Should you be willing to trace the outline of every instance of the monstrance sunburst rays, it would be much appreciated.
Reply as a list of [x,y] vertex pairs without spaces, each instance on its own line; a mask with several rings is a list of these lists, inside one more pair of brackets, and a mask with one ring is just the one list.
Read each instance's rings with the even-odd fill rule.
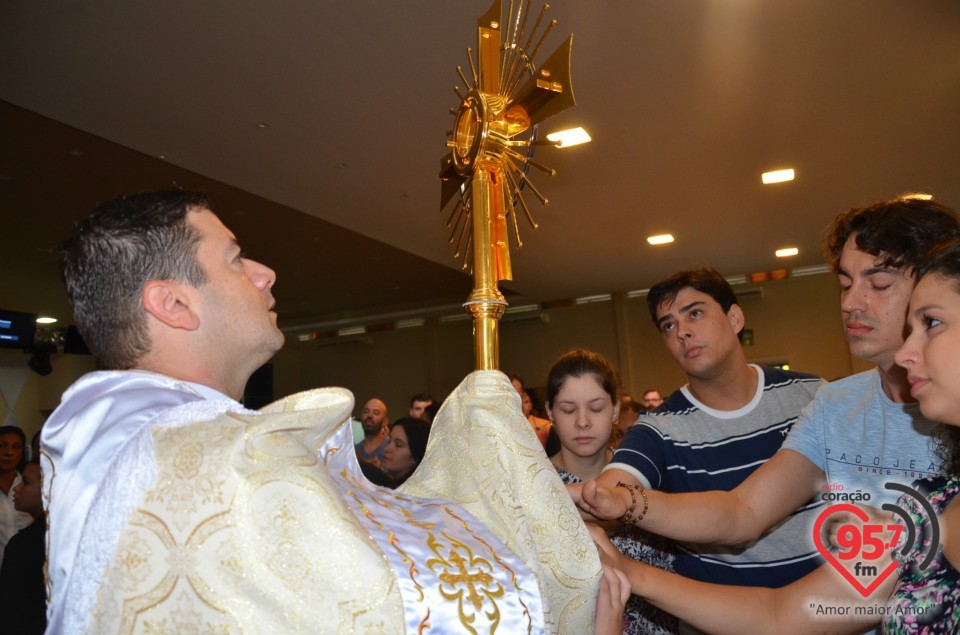
[[510,0],[505,31],[502,27],[502,0],[494,0],[492,7],[478,21],[477,63],[468,47],[470,78],[459,65],[456,70],[467,94],[463,94],[460,84],[454,87],[460,106],[449,111],[456,117],[447,144],[452,153],[444,157],[441,167],[441,212],[453,199],[457,200],[447,220],[451,244],[456,243],[455,258],[463,258],[464,269],[473,261],[474,289],[464,306],[474,320],[476,368],[481,370],[499,368],[497,324],[507,305],[496,283],[512,279],[508,232],[509,221],[518,247],[522,247],[516,207],[520,207],[533,230],[538,227],[521,192],[527,187],[544,206],[548,202],[527,176],[531,166],[551,176],[556,172],[532,160],[534,146],[555,143],[537,139],[538,123],[575,105],[570,76],[571,35],[537,68],[535,61],[545,40],[556,25],[555,19],[543,24],[549,5],[543,4],[532,28],[527,32],[530,2]]

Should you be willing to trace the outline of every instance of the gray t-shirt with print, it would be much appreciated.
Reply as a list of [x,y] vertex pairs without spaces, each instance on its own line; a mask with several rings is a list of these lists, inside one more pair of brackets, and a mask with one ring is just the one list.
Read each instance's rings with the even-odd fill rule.
[[848,494],[869,493],[870,499],[862,502],[878,508],[885,502],[896,503],[900,492],[885,490],[884,483],[893,482],[909,485],[915,480],[944,473],[938,454],[936,436],[939,426],[923,417],[916,403],[895,403],[883,392],[878,371],[874,369],[827,384],[818,391],[814,400],[806,406],[781,447],[799,452],[825,472],[828,491]]

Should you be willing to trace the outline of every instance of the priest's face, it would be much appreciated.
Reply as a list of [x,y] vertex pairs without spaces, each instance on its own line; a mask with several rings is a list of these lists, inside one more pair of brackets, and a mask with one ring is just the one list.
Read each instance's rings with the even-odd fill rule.
[[197,307],[203,332],[201,343],[205,352],[226,365],[237,365],[252,372],[272,357],[284,344],[284,336],[278,327],[272,288],[276,280],[276,273],[268,267],[245,257],[235,237],[211,211],[205,209],[191,212],[187,221],[202,236],[197,251],[197,258],[209,280],[195,290],[199,300]]

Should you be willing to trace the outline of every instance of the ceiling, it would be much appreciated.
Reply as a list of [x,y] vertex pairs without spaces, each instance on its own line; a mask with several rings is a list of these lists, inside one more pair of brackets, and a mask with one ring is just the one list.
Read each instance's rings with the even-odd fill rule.
[[[0,308],[70,316],[49,249],[68,234],[72,222],[99,201],[126,192],[178,185],[203,191],[251,256],[275,267],[280,324],[292,328],[376,315],[412,315],[426,307],[453,307],[465,299],[472,283],[453,256],[440,199],[438,172],[456,101],[457,65],[468,66],[466,47],[476,47],[476,19],[490,7],[489,0],[383,0],[254,2],[249,0],[50,0],[0,3]],[[954,0],[683,0],[556,0],[547,15],[559,21],[538,62],[573,32],[572,74],[577,106],[543,123],[541,131],[583,125],[595,140],[581,147],[538,149],[537,160],[559,171],[553,179],[534,171],[530,177],[551,202],[545,207],[526,196],[541,228],[521,227],[524,249],[512,249],[515,281],[503,285],[514,305],[645,288],[678,268],[710,263],[727,275],[821,264],[816,237],[833,216],[851,206],[907,191],[927,191],[954,207],[960,203],[960,5]],[[761,186],[761,171],[795,167],[796,182]],[[678,242],[655,249],[644,238],[669,231]],[[789,244],[801,250],[790,260],[776,259],[773,251]]]

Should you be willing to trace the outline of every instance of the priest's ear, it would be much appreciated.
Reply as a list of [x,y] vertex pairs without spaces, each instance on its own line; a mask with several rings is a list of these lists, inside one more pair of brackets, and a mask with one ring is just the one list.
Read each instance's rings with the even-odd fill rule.
[[192,305],[194,296],[189,293],[190,286],[171,280],[150,280],[144,287],[142,293],[142,300],[144,308],[150,315],[162,323],[172,328],[190,330],[196,330],[200,324],[199,317],[193,309]]

